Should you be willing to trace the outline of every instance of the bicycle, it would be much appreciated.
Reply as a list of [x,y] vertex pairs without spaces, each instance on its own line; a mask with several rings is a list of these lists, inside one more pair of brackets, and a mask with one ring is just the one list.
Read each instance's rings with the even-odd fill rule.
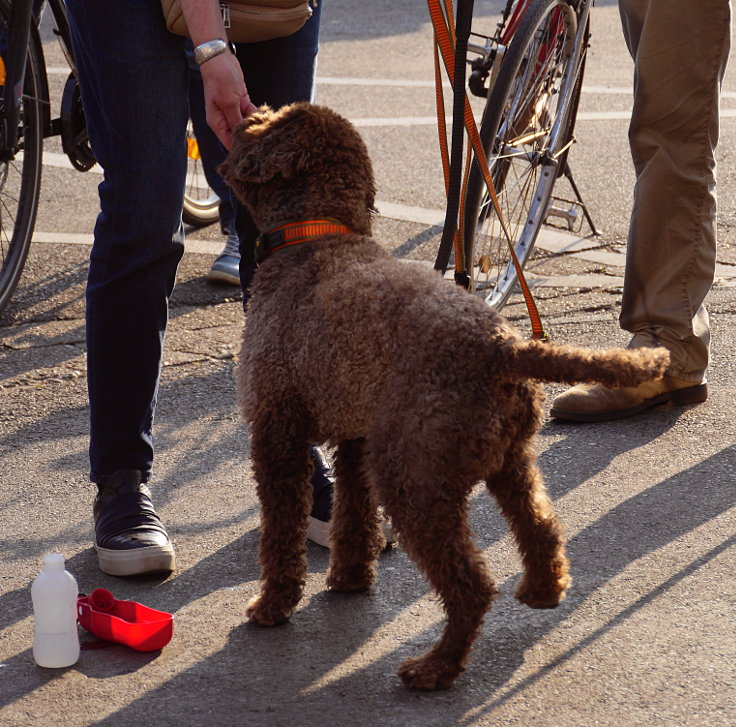
[[216,222],[220,215],[219,209],[220,199],[216,193],[210,188],[205,176],[201,161],[200,150],[190,121],[187,127],[186,138],[188,163],[187,178],[183,206],[182,216],[184,223],[196,227],[202,227]]
[[[33,0],[0,0],[0,48],[0,84],[2,88],[0,112],[0,312],[6,307],[17,286],[26,261],[32,238],[38,206],[42,171],[43,140],[49,137],[60,136],[63,150],[77,171],[88,171],[96,162],[88,138],[64,0],[48,0],[54,23],[53,31],[59,41],[70,70],[61,98],[59,116],[52,119],[45,56],[37,24],[44,5]],[[184,221],[195,226],[210,224],[219,218],[219,198],[208,186],[200,165],[197,145],[190,125],[187,135],[189,166],[183,213]]]
[[18,283],[30,247],[38,206],[42,167],[43,139],[52,136],[60,135],[63,149],[75,169],[87,172],[96,162],[89,144],[71,44],[69,25],[63,0],[49,0],[54,20],[54,30],[70,67],[70,74],[65,84],[58,117],[52,119],[45,59],[37,23],[43,4],[34,8],[34,0],[0,0],[0,41],[6,51],[0,55],[0,79],[3,83],[0,111],[0,312],[6,306]]
[[[482,170],[477,155],[466,178],[467,189],[460,213],[460,251],[456,250],[456,277],[498,311],[503,307],[517,286],[520,271],[528,261],[541,227],[552,214],[567,217],[568,225],[573,214],[550,206],[555,183],[564,173],[570,182],[577,199],[571,203],[580,206],[594,234],[598,234],[571,176],[567,156],[574,139],[574,130],[590,34],[589,13],[594,0],[508,0],[493,36],[470,33],[483,42],[468,42],[467,51],[479,56],[470,61],[472,72],[467,86],[474,95],[486,98],[479,134],[488,165]],[[486,178],[491,180],[496,198],[495,203]]]

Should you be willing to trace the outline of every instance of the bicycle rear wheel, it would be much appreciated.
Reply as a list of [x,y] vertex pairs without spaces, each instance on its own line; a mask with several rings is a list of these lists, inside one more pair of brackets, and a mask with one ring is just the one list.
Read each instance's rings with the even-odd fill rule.
[[209,186],[205,177],[198,145],[190,122],[187,129],[187,151],[188,161],[187,178],[182,216],[185,223],[196,227],[208,225],[216,222],[219,218],[219,197]]
[[[484,111],[480,132],[502,215],[519,263],[524,266],[534,246],[556,180],[563,170],[572,134],[582,80],[585,42],[576,48],[575,39],[578,28],[578,19],[575,9],[568,0],[532,0],[507,50]],[[464,218],[464,246],[471,288],[496,310],[502,308],[514,290],[518,281],[505,232],[486,189],[483,177],[476,162],[471,169]]]
[[[41,107],[39,101],[43,63],[36,43],[30,41],[21,102],[18,142],[16,150],[0,150],[9,161],[0,162],[0,312],[6,307],[17,286],[26,260],[32,237],[38,205],[41,178],[42,144],[43,140]],[[0,0],[0,38],[7,38],[10,7],[8,0]],[[2,83],[5,82],[4,58],[0,58],[2,65]]]

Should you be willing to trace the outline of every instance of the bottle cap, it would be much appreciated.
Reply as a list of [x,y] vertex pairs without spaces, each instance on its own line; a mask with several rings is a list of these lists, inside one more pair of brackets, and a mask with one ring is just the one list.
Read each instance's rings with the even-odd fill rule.
[[44,556],[43,561],[43,566],[44,570],[63,570],[65,565],[65,560],[63,555],[58,553],[51,553]]

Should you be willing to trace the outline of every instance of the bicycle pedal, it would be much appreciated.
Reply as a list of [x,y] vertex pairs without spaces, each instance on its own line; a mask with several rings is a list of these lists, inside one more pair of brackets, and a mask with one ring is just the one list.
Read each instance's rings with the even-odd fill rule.
[[552,225],[549,218],[555,218],[563,220],[566,224],[568,231],[573,232],[579,231],[582,226],[582,205],[577,201],[556,197],[552,197],[546,210],[544,216],[544,224],[548,224]]

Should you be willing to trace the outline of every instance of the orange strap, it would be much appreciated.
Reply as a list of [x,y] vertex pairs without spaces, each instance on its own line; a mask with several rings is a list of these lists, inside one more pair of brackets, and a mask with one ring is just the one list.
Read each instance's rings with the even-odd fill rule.
[[[544,330],[539,313],[514,249],[514,244],[502,214],[488,166],[488,162],[467,95],[464,99],[463,123],[470,142],[461,192],[459,221],[453,239],[456,270],[462,272],[466,270],[462,231],[467,183],[472,156],[475,156],[507,243],[526,305],[532,328],[532,338],[537,339],[548,340],[548,336]],[[449,159],[439,57],[441,56],[446,72],[450,79],[454,79],[455,71],[455,33],[452,0],[444,0],[444,10],[440,4],[440,0],[427,0],[435,36],[435,79],[440,147],[446,192],[449,196]]]
[[350,228],[336,220],[325,218],[324,219],[304,220],[283,223],[261,234],[256,241],[256,257],[259,262],[277,251],[306,242],[310,239],[326,235],[341,234],[352,234],[353,232]]

